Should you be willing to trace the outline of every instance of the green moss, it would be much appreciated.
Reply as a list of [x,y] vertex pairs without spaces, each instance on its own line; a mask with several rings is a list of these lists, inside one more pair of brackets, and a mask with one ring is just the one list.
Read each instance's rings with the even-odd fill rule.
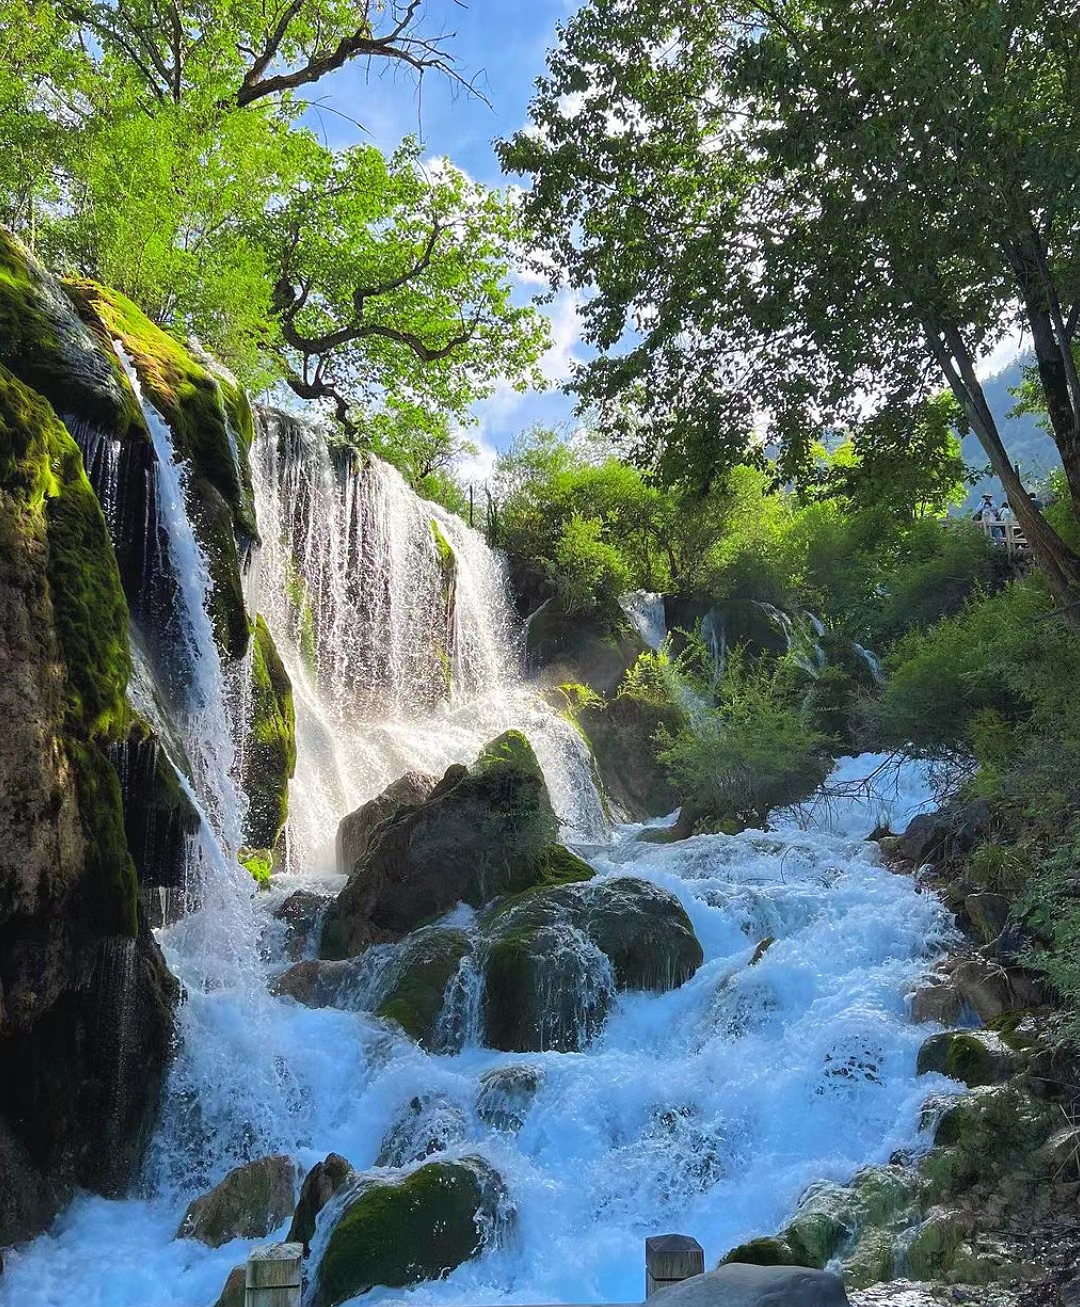
[[292,555],[288,554],[286,560],[285,593],[294,611],[297,624],[299,651],[305,663],[312,672],[316,669],[317,649],[315,619],[313,606],[303,577],[300,572]]
[[245,824],[245,838],[251,846],[262,849],[274,849],[281,835],[288,815],[288,783],[296,769],[295,715],[291,683],[263,618],[258,616],[255,623],[251,649],[251,721],[244,754],[244,788],[250,802]]
[[505,769],[513,769],[543,780],[543,773],[532,747],[527,738],[520,730],[509,730],[485,745],[470,771],[473,775],[492,776]]
[[353,1199],[332,1231],[319,1266],[315,1297],[316,1307],[332,1307],[375,1286],[402,1287],[442,1277],[457,1266],[477,1255],[484,1243],[480,1215],[485,1205],[484,1185],[477,1166],[460,1163],[431,1163],[418,1169],[397,1183],[373,1183]]
[[560,844],[552,844],[541,853],[538,863],[538,875],[541,887],[586,881],[593,878],[594,872],[588,863]]
[[[248,455],[241,428],[250,429],[235,389],[194,359],[179,341],[154,324],[127,297],[91,282],[71,282],[66,288],[84,317],[95,316],[130,355],[146,398],[170,427],[176,452],[190,466],[189,504],[214,581],[211,609],[219,642],[231,656],[240,656],[246,648],[249,628],[244,608],[237,539],[257,539]],[[235,414],[235,448],[229,432],[229,413]]]
[[272,858],[271,851],[267,849],[242,849],[238,856],[238,861],[251,876],[260,887],[268,885],[272,875]]
[[425,1047],[432,1046],[447,986],[457,971],[462,959],[470,950],[470,941],[465,932],[445,929],[429,929],[412,936],[405,946],[400,972],[377,1011],[377,1015],[394,1021],[412,1038]]
[[917,1067],[918,1073],[939,1072],[970,1087],[975,1087],[999,1083],[1015,1069],[1012,1058],[1001,1040],[993,1032],[971,1031],[951,1031],[936,1035],[925,1041],[920,1050]]
[[99,423],[118,439],[148,438],[142,415],[109,342],[89,328],[102,347],[91,360],[97,367],[88,367],[86,358],[78,370],[72,368],[72,335],[83,334],[76,315],[60,288],[13,236],[0,229],[0,364],[52,403],[56,411]]
[[785,1240],[773,1237],[758,1237],[735,1247],[722,1259],[721,1264],[738,1263],[766,1266],[809,1265],[799,1262],[793,1250]]
[[85,473],[78,448],[49,405],[0,366],[0,483],[10,515],[4,527],[13,537],[2,542],[14,548],[32,539],[46,548],[45,569],[52,611],[41,619],[52,621],[65,668],[63,742],[74,773],[81,817],[87,834],[90,912],[104,931],[136,935],[136,874],[125,840],[119,780],[102,750],[109,742],[118,742],[128,730],[130,714],[124,696],[130,668],[127,609],[103,514]]
[[437,520],[433,518],[430,521],[430,527],[442,570],[446,578],[452,577],[456,570],[456,556],[453,548],[443,532]]

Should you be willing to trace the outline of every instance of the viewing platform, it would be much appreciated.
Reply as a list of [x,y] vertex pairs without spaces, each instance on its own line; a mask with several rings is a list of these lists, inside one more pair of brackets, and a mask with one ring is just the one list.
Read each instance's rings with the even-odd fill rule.
[[1030,545],[1020,524],[1014,521],[983,521],[976,523],[993,543],[1005,549],[1010,561],[1024,561],[1030,557]]

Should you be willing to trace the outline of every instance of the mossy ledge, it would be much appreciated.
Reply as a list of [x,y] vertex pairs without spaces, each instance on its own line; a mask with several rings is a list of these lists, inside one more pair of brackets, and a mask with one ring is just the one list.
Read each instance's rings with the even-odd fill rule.
[[252,634],[250,673],[252,692],[250,725],[244,751],[243,781],[249,804],[245,827],[245,841],[252,849],[274,851],[281,836],[288,814],[288,784],[296,769],[295,716],[291,683],[265,621],[258,615]]

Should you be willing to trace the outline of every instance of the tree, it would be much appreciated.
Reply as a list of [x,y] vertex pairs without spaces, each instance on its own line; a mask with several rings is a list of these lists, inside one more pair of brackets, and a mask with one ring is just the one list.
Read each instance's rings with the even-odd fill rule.
[[1029,502],[981,391],[974,360],[1016,324],[1031,332],[1052,427],[1076,510],[1080,510],[1080,385],[1070,346],[1080,315],[1080,163],[1074,145],[1080,123],[1080,7],[1072,0],[977,0],[954,6],[926,0],[703,0],[677,5],[671,0],[590,0],[565,27],[531,109],[534,126],[500,147],[506,168],[533,175],[528,211],[545,266],[591,294],[585,309],[586,333],[599,352],[575,381],[580,395],[631,430],[635,420],[666,466],[704,479],[761,445],[760,426],[781,451],[781,472],[794,476],[806,468],[817,431],[853,427],[866,406],[907,405],[944,376],[1015,509],[1056,598],[1074,617],[1080,596],[1080,560]]
[[352,408],[388,395],[411,404],[413,428],[420,404],[440,424],[448,414],[464,420],[471,402],[489,392],[497,377],[521,387],[542,382],[534,367],[547,339],[543,324],[533,308],[512,303],[507,255],[517,232],[516,210],[509,198],[481,187],[445,162],[426,173],[420,166],[417,145],[410,140],[388,161],[374,147],[360,146],[336,155],[323,154],[266,223],[267,260],[276,273],[273,308],[280,334],[281,373],[300,398],[332,400],[342,426],[353,427]]
[[332,151],[303,125],[299,90],[361,55],[393,64],[456,76],[443,37],[424,36],[422,0],[286,0],[269,5],[251,0],[0,0],[0,124],[7,147],[0,161],[0,211],[58,271],[97,278],[127,293],[159,324],[183,335],[193,332],[253,389],[284,379],[299,397],[331,404],[346,433],[386,444],[396,432],[418,459],[417,482],[439,470],[423,466],[446,455],[448,425],[468,423],[470,406],[500,380],[523,387],[540,380],[534,366],[547,341],[544,319],[511,296],[511,258],[519,237],[518,209],[506,195],[480,187],[444,161],[422,166],[416,142],[406,141],[389,161],[370,144]]

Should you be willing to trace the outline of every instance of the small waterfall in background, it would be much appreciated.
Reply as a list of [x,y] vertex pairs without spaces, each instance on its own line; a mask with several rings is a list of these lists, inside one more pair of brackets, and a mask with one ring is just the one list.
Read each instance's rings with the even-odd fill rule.
[[638,590],[626,594],[620,597],[619,603],[631,624],[648,648],[658,652],[663,645],[667,635],[667,629],[663,594]]
[[339,819],[411,768],[439,774],[452,763],[473,761],[483,744],[510,727],[522,730],[535,748],[567,839],[600,843],[607,831],[586,747],[574,727],[523,685],[520,670],[520,633],[514,626],[502,561],[461,519],[412,492],[396,470],[378,459],[330,449],[323,430],[288,415],[264,411],[252,456],[257,515],[263,541],[248,574],[249,608],[264,615],[292,680],[297,716],[298,763],[290,800],[287,853],[289,871],[333,870],[333,838]]

